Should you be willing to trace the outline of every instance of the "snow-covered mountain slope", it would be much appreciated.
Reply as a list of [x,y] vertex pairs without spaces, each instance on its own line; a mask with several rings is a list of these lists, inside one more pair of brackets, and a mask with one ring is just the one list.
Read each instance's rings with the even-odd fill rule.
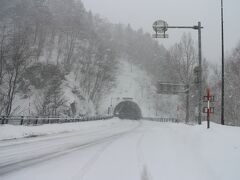
[[[144,117],[152,117],[156,116],[167,117],[177,117],[179,112],[176,111],[178,104],[178,96],[160,95],[156,93],[156,88],[155,86],[156,82],[153,82],[151,77],[145,70],[125,59],[119,59],[118,62],[118,70],[117,68],[115,87],[105,93],[104,97],[103,97],[98,110],[98,113],[103,114],[108,114],[108,108],[110,107],[112,112],[116,105],[122,101],[127,98],[132,98],[132,101],[136,102],[139,106],[141,110]],[[65,80],[62,82],[61,89],[66,100],[66,104],[69,108],[69,111],[72,111],[71,106],[74,106],[75,116],[87,114],[88,115],[92,115],[96,113],[95,105],[90,100],[85,97],[79,84],[79,79],[75,76],[73,72],[71,72],[65,76]],[[33,115],[36,111],[36,101],[38,101],[39,91],[33,88],[31,93],[28,98],[23,98],[21,95],[17,94],[15,103],[14,104],[14,108],[15,110],[13,114],[18,115]]]
[[[65,76],[65,80],[62,82],[61,87],[62,97],[64,98],[66,107],[67,107],[70,116],[89,115],[94,115],[95,113],[95,108],[92,102],[85,97],[81,90],[81,88],[79,85],[79,80],[74,77],[73,73],[69,73],[69,74]],[[17,92],[13,105],[13,110],[12,115],[23,116],[30,116],[35,115],[37,114],[36,109],[36,104],[41,100],[41,96],[44,90],[44,86],[41,90],[38,90],[34,88],[31,89],[31,93],[28,94],[28,97],[23,97],[25,96]],[[68,114],[65,114],[61,116],[65,116]],[[74,113],[71,111],[75,111]],[[60,117],[62,113],[60,113]]]
[[155,86],[156,82],[154,82],[149,74],[145,70],[126,60],[122,59],[119,62],[119,66],[117,74],[116,86],[107,94],[102,103],[102,110],[106,109],[112,105],[115,106],[126,98],[132,98],[132,101],[136,102],[140,106],[142,113],[143,117],[151,117],[158,116],[167,117],[176,116],[175,112],[177,104],[177,96],[160,95],[156,93],[156,88]]

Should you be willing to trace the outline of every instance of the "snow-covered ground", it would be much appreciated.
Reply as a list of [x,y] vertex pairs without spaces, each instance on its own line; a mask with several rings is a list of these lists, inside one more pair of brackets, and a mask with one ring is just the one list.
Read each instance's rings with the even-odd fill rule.
[[8,124],[0,126],[0,140],[16,139],[30,137],[42,136],[61,133],[76,132],[81,132],[85,131],[89,129],[101,129],[102,127],[106,128],[110,128],[113,124],[117,124],[121,121],[117,118],[115,118],[110,121],[106,120],[93,121],[85,122],[73,123],[53,124],[47,124],[36,126],[22,126],[8,125]]
[[[31,138],[25,138],[14,140],[10,140],[0,141],[0,179],[5,180],[92,180],[197,180],[240,180],[240,128],[223,126],[212,123],[209,130],[206,129],[206,124],[193,126],[183,124],[163,123],[147,121],[136,121],[120,120],[114,119],[115,120],[79,123],[75,124],[83,127],[72,132]],[[66,126],[64,125],[51,125],[54,126]]]

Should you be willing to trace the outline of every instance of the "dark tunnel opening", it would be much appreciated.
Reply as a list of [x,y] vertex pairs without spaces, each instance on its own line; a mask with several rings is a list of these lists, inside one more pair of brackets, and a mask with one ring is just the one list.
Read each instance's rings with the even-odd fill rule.
[[114,112],[114,116],[116,116],[120,118],[121,119],[128,119],[137,120],[141,119],[142,115],[141,110],[138,105],[134,102],[130,101],[125,101],[121,102],[115,107]]

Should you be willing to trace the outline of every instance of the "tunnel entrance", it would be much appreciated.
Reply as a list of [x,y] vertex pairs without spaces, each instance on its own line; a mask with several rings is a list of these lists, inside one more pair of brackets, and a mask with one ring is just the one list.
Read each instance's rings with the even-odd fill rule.
[[134,102],[130,101],[123,101],[121,102],[115,107],[114,112],[114,116],[116,116],[120,118],[121,119],[128,119],[137,120],[141,119],[142,115],[141,110],[138,105]]

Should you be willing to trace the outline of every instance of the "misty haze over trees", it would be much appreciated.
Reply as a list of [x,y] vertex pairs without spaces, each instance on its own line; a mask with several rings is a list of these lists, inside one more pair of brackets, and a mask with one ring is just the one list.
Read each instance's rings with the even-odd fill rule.
[[[113,24],[89,11],[85,10],[84,6],[80,0],[1,0],[0,13],[0,114],[5,116],[14,115],[15,110],[14,103],[19,99],[33,98],[35,111],[31,112],[34,116],[57,116],[66,115],[70,116],[69,111],[68,99],[64,96],[63,86],[70,77],[79,83],[71,91],[81,99],[92,103],[97,113],[99,106],[104,94],[114,87],[117,74],[118,62],[124,59],[138,66],[148,72],[155,83],[158,80],[187,84],[190,90],[187,97],[190,109],[190,119],[195,121],[195,107],[197,103],[197,93],[193,71],[198,63],[196,45],[190,34],[183,34],[181,41],[168,49],[161,45],[141,29],[137,30],[132,30],[131,25]],[[226,62],[226,89],[228,96],[226,96],[226,123],[240,125],[239,121],[240,95],[239,89],[240,69],[240,45],[238,45]],[[204,72],[204,87],[206,89],[209,79],[213,79],[210,84],[217,99],[216,106],[216,112],[220,112],[220,75],[218,67],[210,68],[205,59],[203,68]],[[179,101],[181,102],[183,108],[186,106],[186,99],[185,95],[180,95]],[[216,114],[214,118],[218,122],[220,114]],[[214,73],[209,73],[210,69]]]

